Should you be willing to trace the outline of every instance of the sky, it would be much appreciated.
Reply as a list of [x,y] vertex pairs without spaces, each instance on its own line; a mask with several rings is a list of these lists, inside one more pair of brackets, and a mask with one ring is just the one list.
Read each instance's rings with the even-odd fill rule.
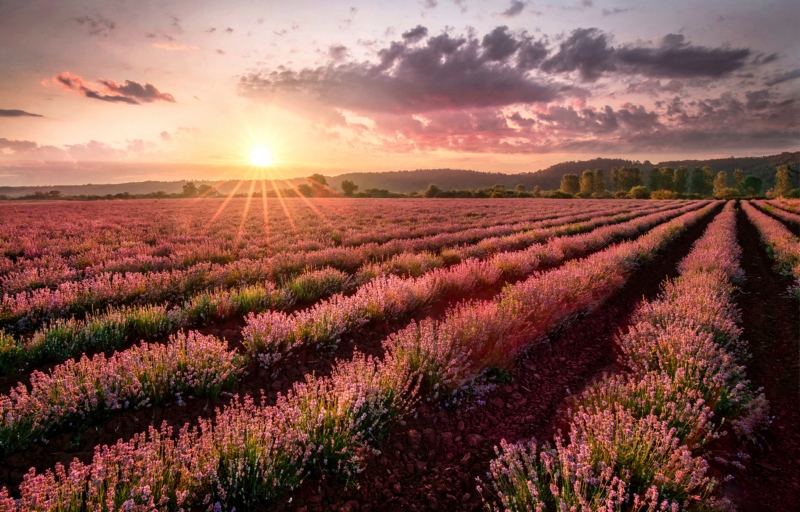
[[651,161],[773,154],[798,149],[800,139],[798,93],[800,89],[800,8],[791,0],[744,1],[740,0],[671,1],[575,0],[562,2],[462,0],[326,1],[0,0],[0,185],[50,185],[186,179],[237,179],[261,172],[277,178],[423,168],[458,168],[511,173],[536,171],[562,161],[614,157]]

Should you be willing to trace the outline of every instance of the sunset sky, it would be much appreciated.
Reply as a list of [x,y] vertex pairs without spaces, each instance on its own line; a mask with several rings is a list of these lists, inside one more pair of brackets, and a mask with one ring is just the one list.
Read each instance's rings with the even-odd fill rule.
[[798,92],[800,88],[800,10],[796,0],[735,1],[723,0],[653,2],[585,0],[559,2],[459,0],[329,1],[0,0],[0,185],[109,183],[155,179],[221,179],[248,176],[255,147],[263,148],[259,158],[278,177],[444,167],[506,172],[530,172],[561,161],[605,156],[652,160],[771,154],[798,149]]

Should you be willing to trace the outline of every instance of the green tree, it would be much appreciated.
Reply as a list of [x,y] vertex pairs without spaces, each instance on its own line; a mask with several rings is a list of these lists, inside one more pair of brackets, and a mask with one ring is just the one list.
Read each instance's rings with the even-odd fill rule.
[[542,192],[541,193],[541,188],[539,185],[535,185],[537,186],[534,186],[533,193],[534,197],[540,197]]
[[786,197],[792,189],[791,178],[788,165],[782,165],[777,168],[775,180],[775,186],[774,188],[775,196],[780,197]]
[[591,170],[587,169],[582,173],[580,180],[579,188],[582,195],[589,196],[593,193],[594,181],[594,174]]
[[327,186],[328,184],[326,179],[323,175],[316,173],[311,175],[308,179],[311,181],[323,186]]
[[595,169],[593,177],[593,193],[598,194],[605,194],[606,190],[606,184],[603,170],[598,168],[599,169]]
[[728,187],[728,182],[727,173],[724,171],[720,171],[716,176],[713,183],[713,192],[716,196],[722,194],[724,190]]
[[202,195],[203,196],[213,194],[212,189],[214,188],[213,187],[207,184],[203,184],[198,187],[197,190],[198,195]]
[[182,186],[183,196],[188,197],[193,197],[197,196],[198,192],[197,188],[193,182],[188,182]]
[[642,171],[637,168],[628,168],[624,166],[620,168],[612,168],[611,175],[612,184],[616,190],[619,190],[627,192],[634,186],[643,186],[643,178]]
[[577,194],[580,190],[580,178],[575,174],[568,173],[564,175],[561,180],[560,191],[573,195]]
[[750,175],[745,177],[743,185],[743,193],[746,195],[760,195],[762,190],[763,184],[763,180],[759,177]]
[[343,180],[341,183],[341,188],[344,192],[345,196],[352,197],[359,187],[352,181],[348,180]]
[[423,195],[427,198],[433,198],[437,197],[441,192],[442,194],[442,189],[436,185],[434,184],[430,184],[428,188],[424,191]]
[[661,181],[661,189],[663,190],[674,191],[674,186],[675,170],[669,167],[663,167],[660,169]]
[[519,184],[515,186],[515,191],[519,193],[520,192],[525,192],[526,190],[526,189],[525,185],[521,184]]
[[688,170],[685,166],[680,166],[675,172],[674,176],[673,185],[673,191],[677,193],[684,194],[687,192],[688,174]]
[[297,186],[297,188],[298,192],[303,196],[308,197],[312,197],[313,195],[313,191],[312,187],[308,184],[307,183],[303,183]]
[[650,191],[648,187],[642,186],[635,186],[630,189],[629,196],[635,199],[650,199]]
[[696,168],[692,171],[691,178],[691,192],[703,196],[711,195],[713,191],[713,177],[711,169],[708,166],[703,168]]
[[733,172],[733,178],[732,187],[738,190],[740,193],[744,191],[744,183],[745,177],[743,169],[735,169]]
[[652,191],[660,190],[662,187],[661,171],[657,168],[652,168],[649,174],[648,183],[648,188]]

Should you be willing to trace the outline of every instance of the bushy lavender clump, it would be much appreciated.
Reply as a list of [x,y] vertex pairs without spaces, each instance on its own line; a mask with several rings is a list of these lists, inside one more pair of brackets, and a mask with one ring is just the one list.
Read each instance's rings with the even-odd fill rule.
[[142,407],[160,403],[190,393],[207,396],[216,396],[223,389],[235,383],[243,368],[241,357],[227,348],[227,343],[212,336],[204,336],[192,331],[188,335],[181,332],[164,345],[156,344],[142,344],[109,357],[99,354],[90,359],[85,356],[77,361],[71,360],[54,368],[47,374],[37,371],[30,374],[31,389],[20,383],[7,394],[0,396],[0,451],[7,453],[21,448],[38,438],[73,421],[81,421],[104,410],[116,410]]

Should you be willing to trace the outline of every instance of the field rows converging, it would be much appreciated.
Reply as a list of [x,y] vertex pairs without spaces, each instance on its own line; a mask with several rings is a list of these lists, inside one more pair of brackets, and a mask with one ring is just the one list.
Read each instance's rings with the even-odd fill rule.
[[47,374],[33,372],[30,389],[21,384],[2,397],[3,410],[11,412],[1,429],[3,452],[9,453],[73,421],[83,421],[99,412],[133,408],[178,399],[183,395],[217,395],[225,386],[229,387],[246,366],[248,359],[269,367],[293,351],[309,349],[320,351],[338,343],[343,335],[386,318],[400,320],[450,295],[460,296],[505,280],[520,279],[536,271],[597,250],[617,240],[636,235],[674,217],[701,207],[704,203],[694,203],[679,209],[643,215],[628,221],[604,226],[582,234],[553,238],[549,242],[513,253],[500,253],[487,260],[467,260],[451,268],[432,271],[417,278],[386,277],[374,280],[349,296],[338,295],[311,308],[288,315],[274,312],[249,317],[244,330],[244,356],[218,338],[191,333],[173,338],[165,345],[144,345],[133,347],[106,359],[102,354],[57,366]]
[[[0,225],[0,280],[11,285],[30,268],[71,268],[60,282],[55,270],[48,285],[4,296],[2,307],[36,295],[47,300],[0,313],[0,510],[177,510],[371,511],[688,510],[771,509],[799,494],[790,486],[769,492],[769,475],[791,469],[798,454],[790,428],[800,420],[794,406],[792,329],[780,322],[800,296],[800,241],[796,233],[796,204],[784,198],[773,200],[566,201],[543,199],[517,202],[409,201],[416,223],[397,216],[402,199],[387,210],[372,202],[295,200],[269,206],[285,216],[270,225],[276,244],[267,243],[261,208],[252,213],[244,200],[166,205],[152,217],[128,220],[108,209],[94,223],[65,212],[64,243],[44,239],[60,230],[52,219],[37,219],[39,205],[13,207],[24,214]],[[132,279],[133,288],[91,288],[107,277],[91,270],[108,263],[108,279]],[[157,266],[137,268],[163,243],[173,248]],[[22,233],[42,239],[42,253],[18,238]],[[764,310],[762,284],[778,316]],[[230,203],[234,212],[214,209]]]
[[783,209],[781,203],[776,201],[751,201],[750,203],[755,206],[760,210],[780,220],[796,231],[799,226],[800,228],[800,215]]
[[[408,204],[411,216],[418,212],[414,222],[407,220],[401,223],[394,216],[388,219],[372,206],[330,217],[330,208],[322,206],[327,222],[321,222],[318,216],[314,224],[296,226],[294,230],[279,223],[268,231],[278,236],[294,233],[294,237],[303,236],[284,245],[273,237],[265,240],[267,227],[257,211],[245,219],[253,222],[244,225],[220,218],[221,229],[238,229],[237,233],[210,232],[209,226],[188,221],[185,229],[174,228],[172,219],[149,219],[132,226],[127,217],[136,215],[135,211],[123,212],[124,219],[107,219],[111,212],[103,212],[105,223],[99,226],[82,218],[73,223],[58,216],[50,215],[34,220],[24,215],[14,217],[16,222],[2,226],[6,232],[0,236],[0,247],[6,255],[0,261],[0,293],[9,294],[110,273],[183,270],[200,263],[230,263],[234,261],[338,247],[354,247],[400,239],[410,239],[506,224],[514,224],[554,218],[578,210],[576,205],[564,204],[557,214],[538,205],[512,210],[501,206],[494,216],[456,205],[446,219],[435,209],[420,209]],[[243,236],[256,246],[241,247]],[[587,209],[603,206],[596,202]],[[181,212],[183,219],[192,212]],[[75,212],[59,212],[72,216]],[[199,216],[206,212],[195,212]]]
[[[92,464],[74,463],[69,468],[28,476],[20,487],[21,502],[5,501],[8,507],[35,508],[72,508],[110,502],[132,507],[179,508],[193,506],[246,506],[275,499],[301,484],[325,474],[353,478],[362,467],[367,448],[373,447],[396,420],[418,406],[419,397],[455,406],[462,402],[464,390],[489,369],[506,367],[533,342],[578,313],[596,308],[626,281],[631,272],[719,206],[715,204],[694,206],[678,216],[666,212],[649,226],[630,227],[630,236],[642,231],[646,234],[517,282],[489,301],[466,302],[447,312],[443,320],[415,322],[385,340],[385,357],[378,359],[356,355],[352,360],[339,362],[328,377],[309,377],[269,407],[247,399],[220,410],[214,419],[202,419],[199,426],[183,428],[173,437],[171,429],[153,430],[111,447],[97,449]],[[520,266],[524,259],[510,260]]]
[[[710,226],[680,265],[680,277],[666,282],[659,297],[638,307],[626,332],[618,338],[624,364],[630,373],[606,377],[591,386],[576,400],[569,428],[569,441],[557,436],[554,446],[533,441],[502,442],[498,457],[491,462],[489,482],[494,510],[567,509],[571,507],[612,510],[629,507],[635,510],[682,509],[699,502],[710,508],[722,507],[713,494],[720,482],[710,476],[709,462],[714,458],[714,443],[727,423],[743,441],[752,440],[760,427],[768,422],[768,407],[764,395],[754,390],[739,362],[747,360],[747,349],[738,326],[741,316],[732,299],[736,284],[744,277],[738,261],[742,252],[736,241],[736,218],[732,201]],[[747,457],[741,451],[724,463],[741,466]]]
[[796,297],[800,298],[800,239],[789,231],[787,227],[779,221],[760,211],[747,202],[741,201],[742,208],[751,222],[754,224],[767,248],[770,257],[774,260],[776,269],[780,272],[793,278],[795,283],[791,291]]
[[630,212],[615,210],[567,216],[558,221],[540,222],[530,229],[513,234],[485,238],[475,244],[439,247],[440,253],[428,252],[435,244],[427,244],[421,253],[411,250],[399,253],[381,262],[371,263],[369,258],[354,272],[349,274],[327,267],[302,273],[277,286],[267,282],[258,282],[241,287],[202,292],[190,298],[181,306],[170,308],[160,304],[116,308],[111,307],[104,313],[89,316],[83,320],[54,320],[27,337],[4,334],[6,350],[0,354],[0,373],[49,362],[59,362],[87,351],[115,349],[128,340],[137,338],[154,339],[182,328],[198,326],[266,310],[289,310],[339,292],[348,292],[382,275],[418,276],[431,269],[450,266],[470,258],[485,258],[499,252],[520,249],[545,240],[549,237],[585,231],[604,224],[631,219],[638,215],[671,209],[671,205],[652,208],[637,208]]
[[[224,265],[198,264],[186,270],[151,272],[104,273],[77,281],[61,283],[53,289],[43,288],[4,296],[0,308],[0,324],[8,330],[24,332],[52,319],[84,315],[102,311],[108,306],[133,304],[162,303],[177,305],[201,291],[264,283],[268,281],[278,284],[286,282],[305,270],[331,267],[347,272],[354,272],[367,262],[379,262],[406,252],[440,252],[444,249],[462,244],[475,244],[486,238],[509,236],[515,233],[570,221],[570,215],[555,216],[549,214],[542,220],[510,224],[500,224],[489,227],[427,235],[418,239],[393,239],[380,244],[370,243],[353,247],[334,247],[313,251],[285,253],[261,260],[238,260]],[[627,209],[605,206],[600,208],[580,211],[572,216],[574,220],[591,218],[593,213]]]

